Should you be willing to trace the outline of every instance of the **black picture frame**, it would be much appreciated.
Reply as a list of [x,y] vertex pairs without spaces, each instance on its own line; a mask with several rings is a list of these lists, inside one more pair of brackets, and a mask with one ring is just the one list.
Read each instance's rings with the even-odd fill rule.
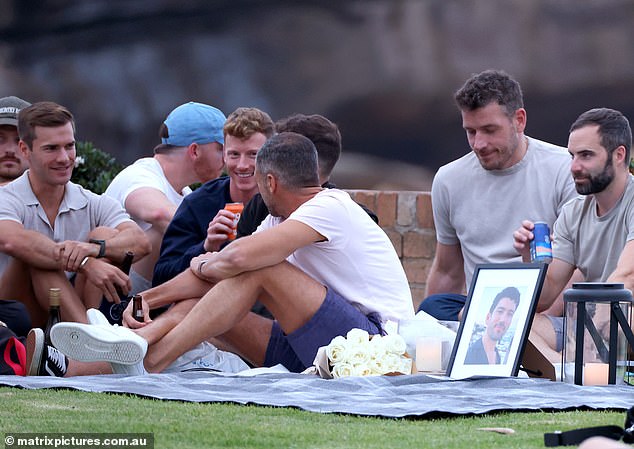
[[[507,263],[505,264],[480,264],[476,266],[453,349],[446,373],[448,377],[459,379],[481,376],[508,377],[517,376],[539,298],[547,270],[547,263]],[[509,319],[512,308],[506,307],[504,323],[495,323],[494,315],[499,310],[505,310],[502,306],[496,307],[494,312],[489,311],[496,296],[505,297],[505,292],[511,294],[506,296],[516,296],[519,292],[519,303]],[[507,323],[510,322],[497,342],[494,353],[484,351],[488,322],[493,322],[492,329],[499,334]],[[508,299],[501,304],[515,304]],[[494,340],[488,337],[488,342]]]

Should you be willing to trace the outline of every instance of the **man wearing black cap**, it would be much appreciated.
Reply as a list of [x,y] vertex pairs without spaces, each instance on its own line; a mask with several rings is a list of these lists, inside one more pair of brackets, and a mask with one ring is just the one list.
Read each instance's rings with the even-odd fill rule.
[[15,96],[0,98],[0,185],[3,185],[17,178],[28,168],[28,164],[21,154],[18,145],[19,139],[17,129],[17,115],[20,110],[31,104]]
[[[28,164],[20,152],[18,144],[19,140],[17,128],[17,115],[21,109],[31,104],[15,96],[0,98],[0,185],[6,184],[17,178],[28,168]],[[0,320],[19,335],[25,335],[31,327],[31,322],[27,311],[22,303],[10,300],[0,300]],[[0,270],[0,275],[4,270]]]

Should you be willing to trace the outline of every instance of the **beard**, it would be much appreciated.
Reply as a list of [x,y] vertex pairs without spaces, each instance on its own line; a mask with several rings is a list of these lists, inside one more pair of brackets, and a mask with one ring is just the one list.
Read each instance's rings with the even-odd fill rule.
[[[612,163],[611,157],[608,157],[603,169],[600,173],[596,175],[588,174],[587,176],[579,177],[575,177],[575,188],[580,195],[588,195],[602,192],[611,183],[615,176],[614,167]],[[581,184],[576,183],[576,179],[588,179],[589,183]]]

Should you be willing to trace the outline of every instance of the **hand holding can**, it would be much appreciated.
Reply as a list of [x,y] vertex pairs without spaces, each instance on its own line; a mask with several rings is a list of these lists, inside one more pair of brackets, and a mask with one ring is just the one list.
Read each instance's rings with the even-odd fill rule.
[[550,230],[548,224],[544,222],[535,222],[533,232],[534,237],[530,242],[530,246],[531,262],[541,262],[548,263],[552,262],[552,248],[550,236]]
[[237,225],[244,207],[243,203],[239,202],[234,203],[227,203],[224,208],[226,210],[234,214],[234,218],[232,226],[232,231],[228,235],[228,240],[232,240],[236,238],[237,234]]

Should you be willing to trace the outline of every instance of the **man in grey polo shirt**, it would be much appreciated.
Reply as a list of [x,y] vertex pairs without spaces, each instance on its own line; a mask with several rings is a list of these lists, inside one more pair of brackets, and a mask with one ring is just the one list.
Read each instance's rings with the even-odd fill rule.
[[45,323],[48,307],[48,292],[51,287],[59,287],[61,291],[61,312],[63,320],[85,322],[87,297],[104,295],[109,301],[119,301],[117,288],[127,294],[130,288],[130,278],[114,265],[123,260],[126,251],[132,251],[137,259],[146,255],[151,247],[143,232],[114,200],[88,191],[70,181],[76,155],[73,116],[66,108],[51,102],[41,102],[22,109],[18,116],[19,148],[31,168],[16,180],[0,189],[0,252],[0,270],[4,270],[0,283],[0,294],[4,298],[20,299],[26,305],[34,326],[41,326]]

